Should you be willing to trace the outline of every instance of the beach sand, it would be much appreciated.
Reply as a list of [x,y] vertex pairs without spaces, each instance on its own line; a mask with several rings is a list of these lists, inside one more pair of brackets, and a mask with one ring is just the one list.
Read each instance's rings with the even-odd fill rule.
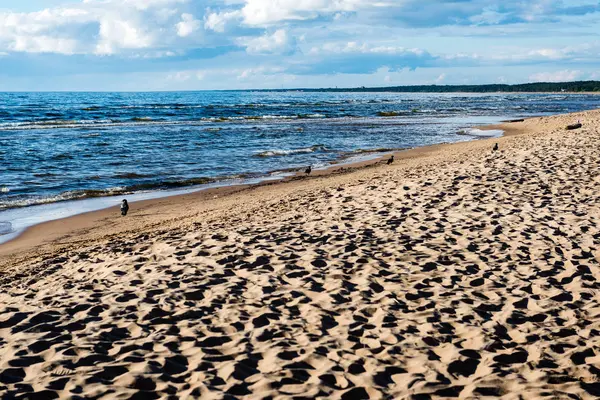
[[[274,184],[232,188],[131,204],[130,214],[122,219],[115,208],[36,226],[14,241],[0,247],[0,398],[29,393],[26,398],[229,398],[426,399],[430,398],[589,399],[600,397],[600,272],[598,268],[600,231],[600,110],[569,115],[535,118],[502,126],[508,134],[501,138],[397,152],[393,166],[384,163]],[[580,118],[584,128],[568,132],[564,128]],[[501,150],[490,150],[497,141]]]

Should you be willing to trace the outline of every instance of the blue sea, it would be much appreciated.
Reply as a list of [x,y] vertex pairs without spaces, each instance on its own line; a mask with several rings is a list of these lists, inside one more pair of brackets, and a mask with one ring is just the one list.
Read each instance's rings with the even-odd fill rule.
[[123,196],[133,199],[149,198],[211,186],[277,178],[309,165],[321,169],[332,163],[351,161],[391,151],[435,144],[470,140],[496,134],[473,129],[481,125],[512,119],[600,108],[600,95],[549,94],[432,94],[216,91],[212,92],[129,93],[0,93],[0,234],[5,238],[32,224],[117,204]]

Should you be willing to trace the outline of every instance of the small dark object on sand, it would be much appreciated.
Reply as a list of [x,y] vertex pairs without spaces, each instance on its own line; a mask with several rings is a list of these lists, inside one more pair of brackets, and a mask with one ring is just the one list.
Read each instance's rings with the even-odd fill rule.
[[121,204],[120,211],[121,209],[121,214],[122,216],[126,216],[128,212],[129,208],[129,207],[128,203],[126,199],[124,199]]
[[387,165],[389,165],[393,163],[394,161],[394,155],[392,155],[387,161]]
[[497,151],[499,148],[498,142],[497,144],[496,142],[493,148],[493,151]]
[[310,167],[309,165],[307,169],[306,167],[305,173],[308,175],[311,173],[312,169],[311,165]]
[[566,128],[566,130],[573,130],[578,129],[582,127],[582,124],[578,122],[579,123],[568,125]]

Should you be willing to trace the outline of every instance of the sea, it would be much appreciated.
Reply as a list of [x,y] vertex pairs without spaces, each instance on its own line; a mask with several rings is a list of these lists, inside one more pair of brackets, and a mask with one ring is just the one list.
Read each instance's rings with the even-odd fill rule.
[[479,130],[480,126],[508,120],[600,108],[600,96],[581,94],[445,94],[276,91],[205,91],[199,92],[114,93],[0,93],[0,242],[11,239],[27,227],[43,222],[115,205],[124,197],[132,201],[189,192],[209,187],[256,182],[288,176],[311,165],[315,170],[336,163],[344,163],[373,158],[389,152],[434,144],[473,140],[499,135],[503,132]]

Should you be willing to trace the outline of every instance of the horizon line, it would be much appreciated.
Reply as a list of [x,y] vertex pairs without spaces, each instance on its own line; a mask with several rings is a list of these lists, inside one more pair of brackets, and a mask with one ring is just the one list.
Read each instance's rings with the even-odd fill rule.
[[[534,85],[549,85],[558,86],[562,84],[587,84],[596,83],[600,84],[600,81],[594,80],[587,80],[585,81],[538,82],[531,82],[511,84],[501,83],[469,84],[426,84],[382,86],[332,87],[311,87],[281,88],[219,89],[200,89],[178,90],[126,90],[122,91],[116,90],[46,90],[39,91],[25,90],[18,90],[0,91],[0,93],[146,93],[207,92],[250,92],[255,91],[259,92],[316,91],[335,91],[339,92],[350,91],[354,91],[369,92],[370,90],[383,91],[390,89],[397,93],[402,93],[403,91],[397,89],[422,88],[462,88],[481,88],[495,86],[506,88]],[[483,93],[473,91],[463,90],[457,90],[457,93]],[[577,92],[565,90],[561,93],[579,93]],[[436,93],[434,90],[426,93]],[[406,91],[408,94],[412,91]],[[521,93],[527,93],[526,90]],[[501,93],[504,91],[496,91]]]

